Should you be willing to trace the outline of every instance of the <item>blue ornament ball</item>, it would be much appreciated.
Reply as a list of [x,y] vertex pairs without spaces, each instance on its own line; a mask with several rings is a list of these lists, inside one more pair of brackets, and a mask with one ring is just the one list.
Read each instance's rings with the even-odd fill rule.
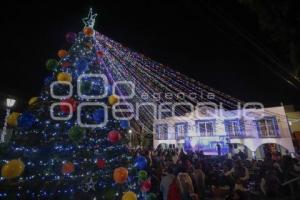
[[92,115],[93,120],[98,124],[102,123],[103,122],[104,122],[105,117],[105,113],[104,109],[100,109],[102,108],[95,110],[93,114]]
[[128,129],[130,125],[129,126],[129,121],[127,120],[121,120],[120,123],[120,127],[124,129]]
[[36,119],[34,115],[33,114],[28,112],[25,112],[21,114],[18,118],[18,127],[22,129],[27,129],[31,128],[34,124]]
[[136,158],[134,162],[134,166],[139,170],[145,169],[147,166],[147,159],[143,156],[140,156],[136,157]]
[[78,72],[81,73],[82,73],[87,70],[88,66],[88,61],[85,59],[80,59],[74,63],[75,67],[76,67]]

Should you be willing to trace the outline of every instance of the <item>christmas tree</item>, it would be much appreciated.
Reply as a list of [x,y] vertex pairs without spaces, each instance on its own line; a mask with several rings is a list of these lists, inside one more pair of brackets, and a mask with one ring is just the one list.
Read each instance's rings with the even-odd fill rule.
[[110,58],[106,56],[107,46],[100,44],[99,39],[101,35],[94,30],[95,14],[90,10],[88,17],[83,20],[85,25],[83,31],[76,34],[71,32],[66,35],[66,41],[72,45],[68,50],[58,50],[59,60],[49,59],[46,63],[46,67],[51,73],[45,80],[40,96],[30,99],[28,109],[22,113],[12,112],[7,119],[8,127],[15,129],[13,134],[1,158],[0,199],[118,199],[129,200],[150,198],[154,196],[145,194],[151,188],[151,183],[147,176],[147,172],[143,170],[148,163],[143,156],[134,157],[128,152],[126,134],[130,127],[127,119],[117,119],[113,116],[112,107],[123,100],[119,97],[127,91],[119,87],[112,87],[117,78],[111,76],[110,70],[112,70]]

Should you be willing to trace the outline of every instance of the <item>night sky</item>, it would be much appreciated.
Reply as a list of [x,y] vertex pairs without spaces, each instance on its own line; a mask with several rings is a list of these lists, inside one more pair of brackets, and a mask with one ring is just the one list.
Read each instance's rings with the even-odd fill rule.
[[245,101],[259,101],[268,106],[277,106],[282,102],[286,104],[300,104],[300,90],[290,85],[267,68],[274,64],[245,39],[243,34],[237,33],[236,28],[244,33],[250,34],[254,39],[266,45],[277,58],[284,61],[275,45],[269,42],[267,33],[260,32],[255,15],[245,7],[241,6],[236,0],[216,1],[191,1],[187,0],[170,3],[164,3],[157,1],[140,1],[136,2],[122,1],[122,3],[115,1],[98,1],[82,1],[82,3],[57,1],[32,3],[6,3],[1,5],[1,54],[0,64],[1,68],[0,93],[13,95],[17,97],[21,105],[31,97],[38,95],[44,78],[48,73],[45,67],[45,61],[49,58],[56,58],[57,50],[69,47],[64,39],[65,34],[70,31],[79,32],[83,26],[81,19],[87,15],[90,5],[98,14],[95,29],[100,32],[130,48],[171,67],[212,87]]

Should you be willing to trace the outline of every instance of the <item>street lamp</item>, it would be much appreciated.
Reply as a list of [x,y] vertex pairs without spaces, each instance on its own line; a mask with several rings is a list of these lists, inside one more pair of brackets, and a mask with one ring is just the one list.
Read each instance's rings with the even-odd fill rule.
[[5,138],[7,131],[6,133],[7,125],[7,120],[10,113],[10,109],[15,105],[16,100],[11,98],[7,98],[6,101],[6,114],[4,124],[2,131],[1,138],[1,143],[4,143],[5,142]]

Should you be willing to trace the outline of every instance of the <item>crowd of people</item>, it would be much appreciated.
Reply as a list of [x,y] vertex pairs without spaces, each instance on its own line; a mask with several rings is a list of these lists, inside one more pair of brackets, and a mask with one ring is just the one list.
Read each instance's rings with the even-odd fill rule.
[[138,149],[135,153],[146,157],[148,161],[148,172],[150,176],[152,185],[151,192],[156,194],[157,199],[166,200],[191,200],[214,199],[218,200],[227,199],[232,199],[236,200],[243,199],[284,199],[299,198],[299,179],[289,184],[283,184],[287,181],[295,179],[300,176],[300,164],[298,160],[288,155],[281,156],[274,160],[272,156],[266,155],[264,160],[249,159],[242,151],[230,158],[227,156],[205,156],[202,151],[196,152],[184,152],[175,148],[167,149],[146,150]]

